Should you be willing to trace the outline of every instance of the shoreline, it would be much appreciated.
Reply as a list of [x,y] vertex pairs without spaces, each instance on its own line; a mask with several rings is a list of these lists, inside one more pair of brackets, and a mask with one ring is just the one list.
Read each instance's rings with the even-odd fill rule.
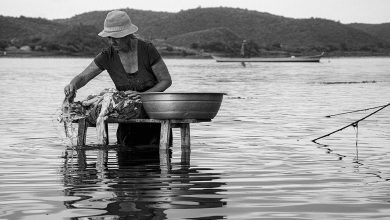
[[[57,52],[50,52],[28,51],[6,51],[5,55],[3,50],[0,54],[0,59],[3,58],[93,58],[96,56],[91,54],[73,54]],[[360,57],[390,57],[390,52],[386,53],[377,53],[363,52],[357,51],[355,52],[331,52],[327,53],[321,58],[329,58]],[[165,59],[213,59],[212,54],[210,53],[192,55],[188,55],[168,54],[161,52],[161,56]],[[233,57],[227,55],[219,54],[225,57]],[[270,57],[268,56],[255,56],[258,57]]]

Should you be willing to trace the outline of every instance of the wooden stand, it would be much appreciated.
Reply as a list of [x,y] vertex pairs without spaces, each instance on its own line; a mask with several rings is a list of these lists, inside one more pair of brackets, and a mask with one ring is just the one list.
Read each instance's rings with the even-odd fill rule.
[[[107,137],[103,141],[103,145],[109,145],[108,127],[108,123],[161,123],[160,140],[159,147],[160,151],[168,149],[171,132],[171,128],[181,128],[181,142],[182,150],[190,147],[190,123],[208,122],[212,120],[183,119],[131,119],[125,120],[121,119],[109,118],[105,121],[104,131]],[[92,126],[84,119],[78,119],[78,135],[77,144],[80,146],[84,146],[86,141],[87,128]]]

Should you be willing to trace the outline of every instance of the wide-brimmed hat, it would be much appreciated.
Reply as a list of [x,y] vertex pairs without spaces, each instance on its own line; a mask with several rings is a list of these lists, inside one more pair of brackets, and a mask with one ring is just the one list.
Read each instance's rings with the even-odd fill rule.
[[122,11],[115,10],[108,13],[104,22],[104,29],[98,35],[102,37],[108,37],[119,38],[135,33],[138,29],[138,27],[133,24],[132,23],[130,19],[130,18],[126,12]]

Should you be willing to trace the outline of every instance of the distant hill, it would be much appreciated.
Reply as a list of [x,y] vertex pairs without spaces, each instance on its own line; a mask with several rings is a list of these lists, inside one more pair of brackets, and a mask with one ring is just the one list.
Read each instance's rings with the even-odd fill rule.
[[374,24],[373,24],[353,23],[352,24],[348,24],[348,26],[352,27],[359,30],[363,31],[369,34],[377,37],[381,39],[390,43],[390,23]]
[[274,44],[281,44],[291,48],[308,47],[323,47],[325,48],[329,46],[338,47],[343,44],[352,49],[358,49],[363,46],[368,45],[377,45],[381,40],[366,33],[337,22],[323,19],[292,19],[260,12],[241,9],[229,8],[200,8],[179,12],[170,16],[163,20],[159,20],[155,27],[145,27],[145,32],[149,32],[154,36],[162,38],[169,38],[186,33],[215,28],[225,27],[229,29],[237,35],[244,39],[252,40],[261,46],[266,46]]
[[25,40],[37,38],[45,38],[50,37],[54,35],[67,28],[69,26],[62,24],[56,22],[41,18],[30,18],[21,16],[20,18],[0,16],[0,39],[7,40],[12,40],[12,39],[24,41]]
[[41,42],[43,46],[47,48],[61,51],[66,54],[66,53],[75,54],[79,53],[82,55],[96,55],[104,47],[108,45],[106,41],[102,38],[96,37],[100,30],[93,26],[89,25],[82,25],[74,25],[69,27],[50,38]]
[[[279,44],[285,49],[296,50],[305,50],[309,48],[316,48],[319,50],[359,50],[362,48],[374,48],[380,46],[388,46],[384,39],[353,27],[333,21],[319,18],[301,19],[294,19],[246,9],[218,7],[219,8],[199,8],[181,11],[177,13],[157,12],[128,9],[125,9],[139,29],[139,33],[146,38],[153,38],[166,39],[169,43],[177,46],[190,45],[198,42],[193,42],[198,37],[188,37],[194,33],[203,34],[199,31],[212,30],[216,28],[227,28],[234,34],[243,39],[251,40],[256,43],[261,47],[269,47]],[[105,16],[109,11],[83,13],[82,14],[63,21],[65,24],[75,24],[80,23],[88,25],[93,25],[101,29]],[[214,41],[225,41],[221,38],[215,38]]]
[[200,46],[208,43],[217,41],[227,45],[234,43],[240,43],[242,40],[242,38],[229,29],[224,27],[218,28],[213,28],[205,30],[191,32],[178,35],[169,38],[165,41],[169,44],[185,47],[193,47],[196,45]]
[[[141,10],[131,9],[125,8],[127,9],[118,9],[121,10],[126,11],[129,15],[131,19],[132,23],[136,24],[139,28],[139,32],[137,32],[145,37],[151,35],[145,30],[146,26],[150,28],[155,26],[155,25],[159,20],[163,20],[167,18],[174,13],[162,12],[158,12]],[[74,16],[68,19],[59,19],[54,21],[62,24],[71,25],[81,25],[79,24],[95,26],[97,29],[102,30],[103,28],[104,20],[106,16],[109,11],[92,11],[94,12],[89,12]]]
[[297,19],[293,21],[289,21],[285,24],[277,26],[279,30],[269,35],[269,37],[278,36],[280,41],[285,43],[294,47],[302,47],[302,45],[312,47],[336,47],[340,49],[353,50],[358,50],[365,46],[370,46],[374,47],[380,44],[382,40],[369,34],[340,23],[329,20],[316,18],[312,19]]
[[[238,53],[241,40],[246,39],[256,55],[261,51],[273,51],[277,50],[294,53],[318,52],[323,51],[331,52],[336,51],[363,51],[371,53],[383,53],[388,54],[390,50],[390,23],[374,25],[358,24],[345,24],[320,18],[296,19],[245,9],[220,7],[216,8],[199,8],[181,11],[176,13],[147,11],[123,8],[130,16],[132,20],[139,28],[138,32],[144,39],[157,40],[173,47],[189,47],[196,49],[204,49],[208,51],[223,50],[228,53]],[[22,17],[16,18],[0,16],[0,49],[15,44],[19,45],[24,44],[34,46],[38,45],[43,50],[58,50],[67,53],[83,53],[92,54],[101,49],[105,44],[97,34],[103,27],[104,20],[108,11],[94,11],[77,15],[67,19],[48,20],[39,18],[30,18]]]

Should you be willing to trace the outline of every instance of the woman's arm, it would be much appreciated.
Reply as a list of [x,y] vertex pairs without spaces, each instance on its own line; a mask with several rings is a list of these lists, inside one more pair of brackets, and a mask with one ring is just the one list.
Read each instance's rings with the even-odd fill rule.
[[153,87],[146,91],[147,92],[162,92],[164,91],[171,86],[172,82],[170,74],[165,63],[161,58],[157,63],[152,66],[152,69],[157,79],[158,83]]
[[94,61],[92,61],[80,74],[73,78],[69,84],[64,88],[65,95],[68,97],[69,96],[73,97],[78,89],[79,89],[85,85],[91,80],[102,72],[102,70],[96,65]]
[[[157,79],[158,83],[153,87],[145,91],[146,92],[162,92],[164,91],[171,86],[172,82],[171,77],[167,68],[163,60],[162,59],[152,66],[152,69]],[[130,90],[125,92],[129,97],[136,98],[140,98],[140,92],[134,91],[130,91]]]

